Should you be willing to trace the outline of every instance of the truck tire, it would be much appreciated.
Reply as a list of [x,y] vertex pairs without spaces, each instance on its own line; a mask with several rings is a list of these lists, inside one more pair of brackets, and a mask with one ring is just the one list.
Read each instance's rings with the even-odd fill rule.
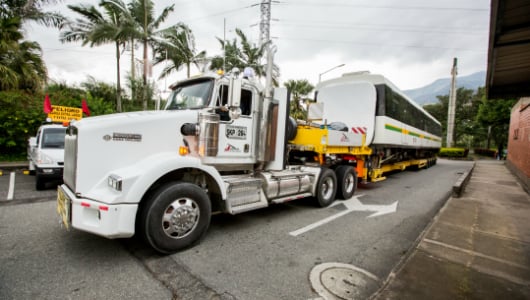
[[342,165],[337,167],[335,171],[337,178],[338,185],[337,188],[337,196],[342,199],[346,200],[351,198],[354,194],[357,186],[357,175],[355,169],[351,166],[346,165]]
[[327,168],[322,168],[320,176],[317,183],[316,192],[316,198],[317,204],[321,207],[326,207],[330,205],[330,204],[334,202],[337,190],[337,179],[335,173],[331,170]]
[[172,253],[186,248],[198,242],[204,235],[209,227],[211,216],[211,204],[208,196],[204,190],[194,184],[183,182],[171,182],[160,187],[155,192],[147,201],[140,212],[140,232],[147,243],[158,252],[166,254]]
[[35,175],[36,183],[36,190],[44,190],[46,185],[46,182],[42,176],[38,174]]
[[286,126],[286,136],[288,141],[292,140],[296,137],[297,133],[297,124],[296,120],[292,117],[289,117]]

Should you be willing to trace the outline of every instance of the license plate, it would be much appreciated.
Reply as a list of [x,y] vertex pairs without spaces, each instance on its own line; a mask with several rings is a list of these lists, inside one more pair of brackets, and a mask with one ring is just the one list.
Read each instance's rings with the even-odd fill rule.
[[69,229],[70,215],[70,205],[71,201],[68,197],[60,187],[58,187],[57,192],[57,212],[59,215],[61,219],[61,221],[67,229]]

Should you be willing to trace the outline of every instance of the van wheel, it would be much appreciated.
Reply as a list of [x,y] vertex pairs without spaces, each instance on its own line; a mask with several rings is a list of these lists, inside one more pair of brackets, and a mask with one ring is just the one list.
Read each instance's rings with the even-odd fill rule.
[[331,170],[327,168],[322,168],[322,169],[317,185],[316,194],[316,198],[317,204],[321,207],[326,207],[330,205],[330,204],[334,202],[337,190],[337,179],[335,173]]
[[140,219],[141,224],[139,228],[144,239],[148,244],[160,253],[168,254],[188,247],[199,241],[204,235],[209,227],[211,216],[211,204],[208,196],[204,190],[194,184],[182,182],[171,182],[160,187],[147,201],[141,212]]
[[354,194],[356,189],[357,183],[357,177],[356,172],[352,166],[342,165],[337,167],[335,171],[337,178],[338,185],[337,188],[337,196],[345,200],[350,199]]
[[35,178],[36,180],[36,190],[44,190],[46,185],[46,182],[42,176],[38,174],[37,173]]

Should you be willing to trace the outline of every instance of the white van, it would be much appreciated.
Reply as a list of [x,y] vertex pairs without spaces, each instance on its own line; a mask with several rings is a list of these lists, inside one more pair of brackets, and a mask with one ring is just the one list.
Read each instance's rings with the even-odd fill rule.
[[48,181],[57,181],[62,180],[64,160],[64,140],[66,132],[66,127],[58,124],[46,124],[39,127],[38,131],[35,137],[29,138],[28,149],[29,172],[36,175],[36,189],[41,190],[45,188]]

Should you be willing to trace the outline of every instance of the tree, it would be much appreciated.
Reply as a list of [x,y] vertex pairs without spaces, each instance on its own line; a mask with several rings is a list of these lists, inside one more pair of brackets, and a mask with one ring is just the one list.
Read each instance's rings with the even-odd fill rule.
[[4,17],[3,13],[0,23],[0,90],[16,89],[15,88],[35,91],[41,88],[46,81],[47,77],[47,72],[45,64],[42,58],[41,49],[38,43],[29,41],[23,41],[22,24],[22,19],[18,17]]
[[157,45],[154,50],[155,54],[154,65],[159,64],[169,59],[170,64],[165,67],[160,75],[159,79],[169,76],[172,72],[177,71],[183,66],[185,66],[187,71],[187,77],[190,78],[190,68],[192,63],[197,67],[199,67],[199,62],[205,59],[206,55],[206,51],[197,52],[194,37],[192,32],[185,24],[180,23],[166,30],[163,35],[164,40]]
[[[129,10],[136,26],[134,26],[134,31],[130,33],[135,39],[141,41],[143,48],[143,84],[146,88],[148,85],[147,81],[148,67],[148,47],[150,46],[154,49],[160,42],[164,33],[169,30],[165,29],[159,30],[160,26],[174,9],[174,5],[169,6],[164,8],[161,14],[157,17],[155,17],[154,4],[152,0],[133,0],[129,5]],[[144,97],[143,102],[143,106],[144,110],[147,109],[147,97]]]
[[[475,145],[482,140],[482,135],[483,131],[481,126],[478,126],[475,120],[479,105],[484,94],[483,88],[479,88],[475,93],[473,90],[463,88],[459,88],[457,91],[456,107],[455,112],[455,127],[453,139],[457,145],[462,145],[467,146],[471,144]],[[447,118],[449,95],[445,95],[441,96],[437,96],[439,103],[426,105],[423,108],[439,121],[441,122],[443,130],[443,135],[442,139],[445,141],[447,130]]]
[[[114,43],[115,48],[117,76],[116,99],[116,107],[118,112],[122,112],[121,91],[121,82],[120,63],[121,49],[129,38],[121,33],[123,32],[122,24],[129,24],[124,18],[123,14],[113,5],[106,4],[102,1],[101,5],[103,8],[104,12],[100,12],[96,7],[83,5],[67,5],[71,10],[79,14],[82,18],[76,20],[68,23],[68,30],[64,30],[61,34],[60,39],[63,42],[73,42],[82,41],[82,45],[90,44],[90,47],[97,46],[109,43]],[[125,5],[120,0],[113,1],[118,5]]]
[[44,6],[50,4],[58,2],[54,0],[2,0],[0,3],[0,18],[9,18],[16,17],[20,19],[22,23],[29,21],[34,21],[44,26],[60,28],[67,19],[58,12],[47,12],[43,10]]
[[42,88],[47,79],[47,72],[45,64],[42,58],[42,51],[38,43],[30,41],[24,41],[23,26],[25,22],[34,21],[46,26],[55,27],[60,28],[64,22],[65,18],[60,14],[55,12],[47,12],[42,9],[47,4],[57,2],[52,0],[1,0],[0,6],[0,90],[15,89],[15,88],[35,91]]
[[503,145],[507,142],[512,107],[513,107],[518,100],[512,99],[508,100],[496,99],[487,99],[484,97],[480,104],[476,118],[477,122],[488,129],[487,144],[487,148],[490,148],[490,142],[492,138],[497,146]]
[[[270,47],[270,42],[265,43],[260,46],[251,43],[243,32],[242,30],[236,28],[236,34],[239,39],[239,46],[237,37],[230,42],[217,38],[224,50],[224,56],[214,56],[211,61],[210,70],[222,69],[226,71],[235,68],[242,70],[246,67],[252,67],[258,77],[264,77],[266,74],[266,63],[263,63],[264,57],[266,55],[268,47]],[[279,67],[274,64],[272,77],[274,85],[278,87]]]
[[[296,119],[307,119],[307,112],[301,105],[302,102],[308,102],[307,96],[314,88],[314,86],[310,84],[308,80],[304,79],[302,80],[289,80],[283,84],[288,90],[291,94],[291,99],[290,116]],[[303,97],[306,96],[306,98]]]

